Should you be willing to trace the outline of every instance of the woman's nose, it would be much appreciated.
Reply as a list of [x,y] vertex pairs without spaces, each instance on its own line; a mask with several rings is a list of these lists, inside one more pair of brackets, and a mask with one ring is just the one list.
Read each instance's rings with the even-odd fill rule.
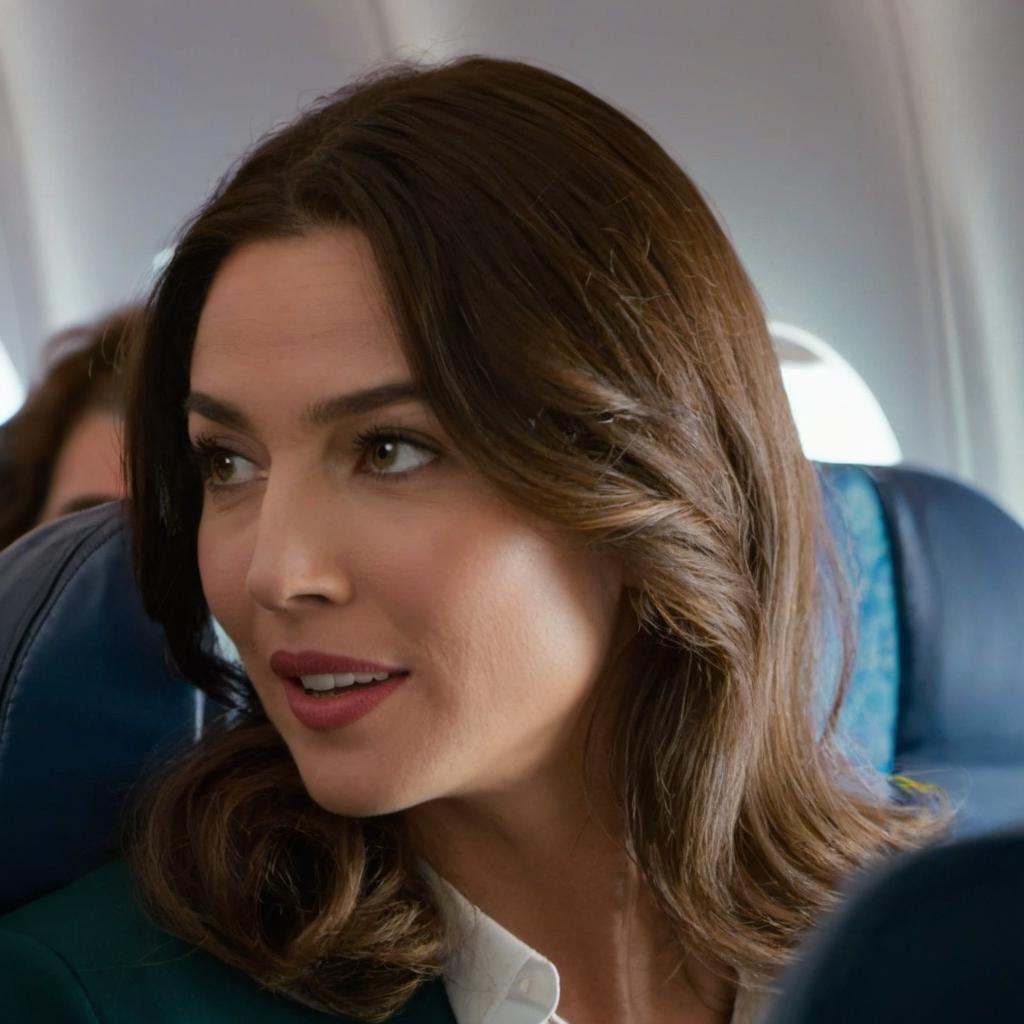
[[351,599],[351,581],[342,559],[337,503],[309,486],[287,487],[268,481],[262,500],[246,581],[251,597],[266,609],[276,611],[296,611],[309,604],[341,603]]

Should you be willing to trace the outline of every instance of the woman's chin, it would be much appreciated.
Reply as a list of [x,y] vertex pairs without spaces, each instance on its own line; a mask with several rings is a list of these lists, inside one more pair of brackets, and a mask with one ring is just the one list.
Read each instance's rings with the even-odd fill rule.
[[366,817],[387,815],[404,809],[417,801],[396,788],[393,781],[362,778],[339,778],[337,774],[324,778],[322,771],[304,773],[300,770],[308,795],[319,806],[330,813],[346,817]]

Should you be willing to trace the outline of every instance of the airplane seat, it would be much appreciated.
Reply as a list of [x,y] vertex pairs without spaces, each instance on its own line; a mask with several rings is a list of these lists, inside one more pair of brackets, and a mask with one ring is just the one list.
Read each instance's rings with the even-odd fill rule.
[[216,706],[203,693],[175,674],[165,660],[162,630],[145,615],[133,577],[120,502],[111,502],[62,518],[30,531],[0,553],[0,818],[5,832],[0,862],[0,913],[59,888],[117,855],[110,845],[119,811],[131,785],[150,761],[196,739]]
[[894,756],[896,770],[943,787],[959,809],[954,831],[961,837],[1024,821],[1024,526],[973,487],[929,471],[901,467],[862,467],[876,489],[891,540],[898,620],[899,691]]
[[[114,501],[32,530],[0,554],[0,818],[5,830],[0,877],[0,914],[59,888],[114,857],[115,824],[131,785],[164,755],[196,740],[214,716],[230,714],[172,671],[165,657],[161,630],[145,617],[132,574],[120,504]],[[830,514],[859,591],[860,649],[840,724],[853,749],[882,772],[923,769],[941,784],[966,778],[963,814],[976,828],[1024,817],[1024,634],[1018,621],[1024,604],[1024,530],[987,499],[963,484],[911,469],[818,465]]]

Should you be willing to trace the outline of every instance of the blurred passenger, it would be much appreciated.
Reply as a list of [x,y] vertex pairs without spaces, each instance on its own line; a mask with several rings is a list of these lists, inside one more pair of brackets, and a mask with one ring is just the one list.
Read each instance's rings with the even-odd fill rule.
[[43,377],[31,390],[22,408],[0,429],[0,548],[4,547],[35,526],[88,507],[122,497],[125,493],[121,464],[121,426],[123,411],[121,377],[115,360],[128,334],[133,308],[127,307],[114,311],[95,323],[68,328],[53,337],[46,346]]

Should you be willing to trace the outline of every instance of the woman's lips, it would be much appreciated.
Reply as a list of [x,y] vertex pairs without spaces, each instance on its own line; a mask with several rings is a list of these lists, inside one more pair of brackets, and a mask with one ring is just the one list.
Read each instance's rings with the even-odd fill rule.
[[337,690],[321,697],[307,692],[297,677],[283,680],[286,696],[290,709],[300,723],[311,729],[319,730],[340,728],[362,718],[402,686],[410,676],[408,672],[389,679],[363,686],[353,686]]

